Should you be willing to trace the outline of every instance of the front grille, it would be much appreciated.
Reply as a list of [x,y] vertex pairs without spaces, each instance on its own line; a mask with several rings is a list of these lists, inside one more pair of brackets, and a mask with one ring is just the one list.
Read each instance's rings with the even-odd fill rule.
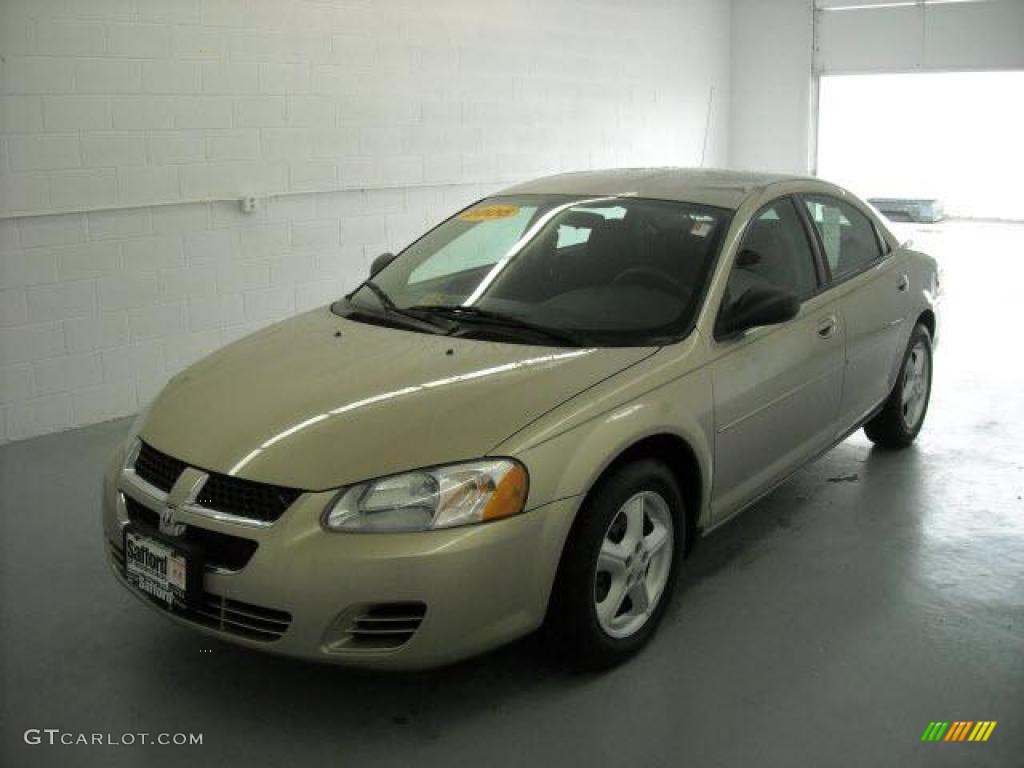
[[[189,541],[197,542],[203,550],[205,565],[235,571],[242,569],[248,563],[258,546],[256,541],[186,524],[183,538]],[[159,531],[159,514],[125,494],[125,507],[128,518],[135,526],[155,532]]]
[[[236,478],[221,474],[210,472],[196,499],[197,503],[209,509],[236,516],[271,523],[277,520],[292,503],[301,495],[302,490]],[[134,466],[136,474],[151,485],[165,492],[169,492],[188,464],[162,453],[143,441]]]
[[199,492],[196,500],[202,506],[232,515],[268,522],[276,521],[284,512],[301,494],[301,490],[250,481],[219,474],[211,473]]
[[134,469],[137,475],[148,483],[165,492],[169,492],[187,465],[183,462],[160,452],[143,441],[134,465]]
[[153,510],[141,504],[131,497],[124,495],[126,513],[129,520],[136,526],[154,531],[158,531],[159,527],[159,514]]
[[[166,604],[145,596],[158,607],[184,619],[219,631],[253,640],[269,642],[277,640],[284,635],[290,625],[292,616],[287,612],[243,602],[204,591],[198,604],[187,606],[176,606],[171,610]],[[111,559],[119,572],[124,573],[124,553],[119,545],[110,543]]]
[[418,602],[404,602],[371,605],[360,611],[355,612],[347,629],[348,640],[343,645],[348,649],[371,650],[392,650],[402,646],[409,642],[422,623],[426,612],[425,604]]

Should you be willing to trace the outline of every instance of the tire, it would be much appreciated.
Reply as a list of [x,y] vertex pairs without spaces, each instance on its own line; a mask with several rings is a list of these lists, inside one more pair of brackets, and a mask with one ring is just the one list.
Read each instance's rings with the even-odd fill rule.
[[933,366],[931,335],[923,324],[917,324],[912,333],[902,361],[896,384],[881,411],[865,424],[864,430],[868,438],[879,447],[890,449],[903,449],[912,444],[922,428],[927,412],[930,398]]
[[[545,624],[545,640],[572,667],[590,671],[615,666],[639,651],[654,633],[668,604],[685,550],[687,529],[684,502],[674,475],[663,463],[653,459],[639,459],[617,469],[597,485],[579,513],[564,549]],[[641,603],[646,596],[646,609]]]

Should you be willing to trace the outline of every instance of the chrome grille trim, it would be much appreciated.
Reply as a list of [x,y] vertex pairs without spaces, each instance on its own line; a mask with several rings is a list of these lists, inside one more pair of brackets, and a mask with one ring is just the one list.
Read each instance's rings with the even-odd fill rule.
[[266,521],[253,518],[243,517],[213,509],[194,503],[188,503],[182,506],[182,511],[201,517],[205,517],[220,522],[252,528],[257,528],[264,529],[273,526],[276,521]]
[[[209,473],[186,465],[184,470],[178,476],[172,488],[167,493],[151,483],[136,472],[134,464],[139,454],[142,444],[141,440],[137,440],[128,453],[121,475],[120,489],[145,506],[158,512],[167,505],[170,499],[174,498],[178,500],[178,509],[187,514],[228,524],[261,529],[271,528],[277,520],[267,520],[237,515],[206,506],[197,502],[197,498],[210,478]],[[281,512],[287,511],[290,505]]]
[[[204,564],[205,571],[220,574],[231,574],[240,572],[247,564],[258,548],[258,542],[244,536],[225,533],[214,529],[188,523],[181,525],[181,531],[174,536],[202,543],[206,557]],[[160,530],[157,523],[147,516],[159,517],[156,510],[132,497],[119,492],[117,496],[120,519],[123,518],[122,529],[129,523],[139,527],[144,534],[147,528],[155,531]],[[237,547],[251,550],[244,556],[238,552]],[[224,544],[225,539],[234,540],[229,544]],[[210,544],[211,537],[214,541]]]

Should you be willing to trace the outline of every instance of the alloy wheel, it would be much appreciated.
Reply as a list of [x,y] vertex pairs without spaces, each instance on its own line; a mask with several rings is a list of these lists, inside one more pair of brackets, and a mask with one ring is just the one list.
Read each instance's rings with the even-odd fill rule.
[[653,491],[641,491],[628,499],[618,510],[605,533],[597,560],[594,582],[594,605],[599,625],[607,635],[617,638],[630,637],[642,627],[656,610],[669,578],[673,555],[674,529],[669,505],[661,495]]
[[915,430],[923,416],[928,400],[930,384],[930,360],[927,346],[924,342],[919,340],[912,348],[904,365],[903,374],[901,411],[906,428],[911,431]]

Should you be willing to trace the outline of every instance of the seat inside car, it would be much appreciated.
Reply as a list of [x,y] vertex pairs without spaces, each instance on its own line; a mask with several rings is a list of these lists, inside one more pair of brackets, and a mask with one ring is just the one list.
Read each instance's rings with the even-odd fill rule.
[[631,252],[629,234],[626,223],[622,220],[610,220],[596,214],[592,214],[587,216],[592,220],[588,239],[577,258],[585,261],[577,271],[585,280],[578,287],[585,285],[609,285],[625,270],[637,264],[636,254]]
[[840,224],[840,244],[838,258],[834,270],[836,274],[841,275],[853,272],[876,258],[879,254],[878,242],[874,238],[870,230],[863,228],[854,227],[848,224]]
[[671,276],[679,286],[689,289],[698,284],[702,278],[701,273],[705,263],[704,256],[714,238],[710,229],[701,229],[691,216],[661,216],[657,221],[644,222],[650,231],[645,239],[647,254],[645,262]]
[[[536,301],[539,296],[550,298],[585,287],[608,284],[630,264],[628,235],[622,227],[622,222],[609,221],[599,214],[587,211],[569,211],[547,226],[544,231],[525,247],[517,257],[537,264],[537,269],[521,270],[496,284],[493,295],[504,299]],[[563,227],[586,231],[586,237],[579,242],[558,247]]]
[[807,245],[802,246],[790,237],[791,233],[780,219],[769,219],[762,217],[751,224],[742,248],[756,254],[758,258],[751,264],[740,268],[778,287],[793,290],[799,294],[809,286],[802,285],[807,281],[798,268],[794,255],[807,251]]

